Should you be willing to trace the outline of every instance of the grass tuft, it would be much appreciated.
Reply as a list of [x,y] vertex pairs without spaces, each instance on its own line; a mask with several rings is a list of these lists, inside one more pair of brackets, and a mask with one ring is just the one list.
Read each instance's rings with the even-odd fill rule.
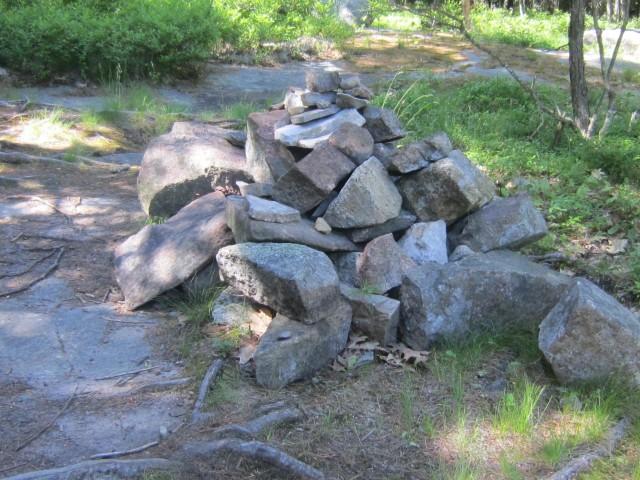
[[533,383],[527,377],[523,377],[515,382],[512,390],[505,393],[498,404],[494,422],[495,426],[500,432],[524,435],[530,435],[535,424],[537,408],[543,393],[544,387]]

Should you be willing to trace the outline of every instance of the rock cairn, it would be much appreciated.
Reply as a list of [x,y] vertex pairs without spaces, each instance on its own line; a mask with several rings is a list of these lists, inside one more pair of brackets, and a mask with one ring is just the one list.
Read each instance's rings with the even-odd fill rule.
[[137,308],[173,287],[202,288],[223,282],[228,286],[213,305],[213,323],[248,326],[261,338],[253,355],[258,384],[274,389],[311,376],[332,361],[345,348],[351,328],[386,346],[400,341],[417,350],[485,330],[520,329],[540,330],[540,348],[562,382],[595,380],[620,372],[640,383],[640,320],[632,313],[589,281],[563,275],[513,252],[547,234],[546,222],[527,195],[498,198],[492,181],[459,150],[442,131],[398,148],[395,144],[407,134],[393,112],[370,104],[373,95],[356,74],[309,70],[305,89],[291,88],[281,104],[249,116],[246,135],[205,124],[178,122],[169,133],[153,141],[145,154],[138,182],[140,200],[147,214],[171,217],[164,224],[147,226],[119,246],[116,252],[116,276],[129,308]]

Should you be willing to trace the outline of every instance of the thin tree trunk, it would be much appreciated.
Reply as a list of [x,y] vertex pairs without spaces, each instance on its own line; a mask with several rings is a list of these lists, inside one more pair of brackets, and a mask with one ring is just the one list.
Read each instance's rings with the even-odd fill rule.
[[471,0],[463,0],[462,4],[463,8],[463,19],[465,27],[467,30],[471,30]]
[[521,17],[527,16],[526,15],[526,0],[518,0],[519,9],[519,13]]
[[588,98],[588,88],[585,75],[584,51],[583,38],[585,26],[585,0],[572,0],[570,13],[569,36],[569,63],[570,85],[573,113],[575,124],[583,136],[587,136],[589,128],[590,118],[590,112]]

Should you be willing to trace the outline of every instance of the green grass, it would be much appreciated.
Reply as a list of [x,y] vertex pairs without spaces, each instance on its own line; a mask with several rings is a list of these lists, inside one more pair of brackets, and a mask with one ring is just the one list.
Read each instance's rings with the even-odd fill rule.
[[374,21],[372,25],[373,28],[410,32],[421,30],[421,20],[419,16],[406,11],[401,11],[399,12],[392,12],[380,15]]
[[574,446],[567,438],[561,436],[552,438],[543,444],[540,450],[540,457],[547,466],[552,467],[556,467],[565,461],[569,457]]
[[541,399],[544,389],[545,388],[532,382],[525,376],[515,382],[512,389],[504,394],[503,398],[499,401],[494,422],[497,429],[503,433],[510,433],[514,434],[527,435],[531,433],[535,424],[538,405]]

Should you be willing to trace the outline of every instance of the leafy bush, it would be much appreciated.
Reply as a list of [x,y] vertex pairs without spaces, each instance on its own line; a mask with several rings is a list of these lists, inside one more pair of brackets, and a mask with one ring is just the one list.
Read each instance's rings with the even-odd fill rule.
[[108,2],[104,0],[37,0],[25,3],[14,0],[5,5],[0,20],[0,63],[40,80],[73,71],[90,78],[136,78],[148,76],[186,76],[194,74],[202,61],[208,58],[212,48],[222,37],[222,16],[209,0],[119,0]]

